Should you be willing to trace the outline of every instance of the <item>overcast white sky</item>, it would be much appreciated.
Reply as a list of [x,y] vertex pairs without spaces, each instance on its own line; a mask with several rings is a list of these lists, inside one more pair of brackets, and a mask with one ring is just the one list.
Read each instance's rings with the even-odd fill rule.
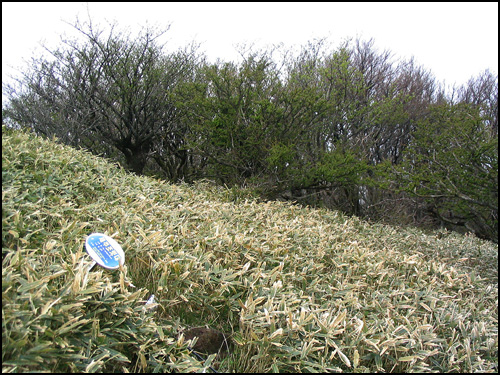
[[201,48],[212,61],[218,57],[225,61],[236,60],[238,55],[234,47],[236,43],[255,42],[258,47],[282,42],[289,47],[301,45],[314,38],[326,37],[336,47],[348,37],[366,39],[374,38],[376,49],[390,49],[396,58],[407,58],[414,56],[417,63],[432,71],[437,80],[448,85],[465,83],[471,76],[475,76],[487,68],[498,74],[498,2],[442,3],[332,3],[316,2],[298,3],[208,3],[134,2],[114,3],[52,2],[18,3],[2,2],[2,82],[6,82],[9,75],[16,74],[15,68],[23,65],[23,60],[38,55],[43,51],[40,46],[41,41],[52,47],[60,44],[60,36],[64,34],[75,35],[72,28],[63,21],[73,23],[78,15],[83,20],[87,20],[87,4],[93,21],[105,26],[107,21],[117,21],[119,27],[136,31],[146,24],[162,26],[171,24],[170,30],[166,35],[174,50],[194,40],[201,43]]

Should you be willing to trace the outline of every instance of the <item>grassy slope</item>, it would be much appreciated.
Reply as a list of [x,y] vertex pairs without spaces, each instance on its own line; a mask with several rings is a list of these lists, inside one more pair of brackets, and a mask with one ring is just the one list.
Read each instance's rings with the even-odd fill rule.
[[[137,177],[90,154],[2,128],[2,370],[6,371],[151,371],[155,370],[199,371],[211,364],[223,371],[383,371],[390,372],[425,371],[488,371],[496,368],[498,352],[498,245],[449,232],[426,234],[420,231],[367,223],[332,211],[311,209],[278,202],[261,203],[206,183],[194,186],[173,185],[147,177]],[[205,364],[189,353],[184,337],[176,338],[182,327],[207,325],[231,333],[234,345],[228,357],[207,356]],[[126,254],[126,267],[112,272],[97,267],[87,275],[85,271],[90,261],[83,249],[85,237],[92,232],[104,232],[120,242]],[[155,311],[144,311],[144,301],[153,292],[161,304]]]

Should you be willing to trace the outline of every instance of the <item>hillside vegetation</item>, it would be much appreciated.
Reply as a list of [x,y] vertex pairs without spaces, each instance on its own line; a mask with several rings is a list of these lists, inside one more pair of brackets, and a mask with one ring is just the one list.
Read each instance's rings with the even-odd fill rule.
[[[194,185],[171,184],[153,178],[136,176],[87,152],[2,127],[2,372],[151,372],[156,371],[197,372],[214,370],[233,372],[399,372],[498,371],[498,244],[446,231],[427,233],[417,230],[369,223],[331,210],[315,209],[279,202],[261,202],[239,191],[224,189],[207,182]],[[125,249],[125,267],[112,271],[97,266],[87,273],[91,260],[83,248],[87,234],[98,231],[111,236]],[[202,326],[214,328],[229,334],[232,345],[228,353],[196,356],[188,349],[195,343],[184,339],[183,329]],[[145,302],[154,292],[158,308],[146,308]]]
[[159,42],[168,31],[146,26],[133,36],[128,28],[102,27],[90,21],[72,25],[79,38],[67,38],[50,51],[50,57],[33,58],[20,72],[14,83],[4,88],[7,100],[2,110],[3,123],[14,129],[29,129],[39,136],[56,137],[63,144],[103,156],[137,174],[158,177],[173,183],[210,180],[223,186],[250,189],[263,200],[285,199],[306,205],[337,210],[349,215],[397,226],[404,224],[432,230],[444,228],[464,234],[470,232],[483,239],[498,242],[498,74],[487,70],[469,79],[466,84],[448,89],[413,58],[397,58],[391,51],[378,49],[374,40],[348,39],[336,46],[326,38],[312,40],[297,48],[275,47],[256,49],[249,45],[240,48],[238,61],[217,60],[214,64],[193,43],[173,51],[167,42]]

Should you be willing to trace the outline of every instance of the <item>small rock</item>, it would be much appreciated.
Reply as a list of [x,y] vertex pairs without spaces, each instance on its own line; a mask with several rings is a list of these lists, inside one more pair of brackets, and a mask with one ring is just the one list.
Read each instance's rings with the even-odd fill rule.
[[195,337],[199,337],[196,343],[192,348],[194,351],[206,354],[222,353],[229,349],[229,339],[226,335],[219,331],[214,329],[203,327],[194,327],[196,328],[191,328],[184,331],[183,332],[185,340],[190,340]]

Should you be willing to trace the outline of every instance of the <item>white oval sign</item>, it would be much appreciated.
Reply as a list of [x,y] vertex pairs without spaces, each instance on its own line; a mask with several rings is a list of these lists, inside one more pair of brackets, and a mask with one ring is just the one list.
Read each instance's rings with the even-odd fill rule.
[[100,233],[93,233],[87,237],[85,246],[87,251],[92,258],[101,266],[108,269],[115,269],[119,268],[120,264],[124,265],[125,257],[124,252],[120,245],[115,240],[110,237]]

